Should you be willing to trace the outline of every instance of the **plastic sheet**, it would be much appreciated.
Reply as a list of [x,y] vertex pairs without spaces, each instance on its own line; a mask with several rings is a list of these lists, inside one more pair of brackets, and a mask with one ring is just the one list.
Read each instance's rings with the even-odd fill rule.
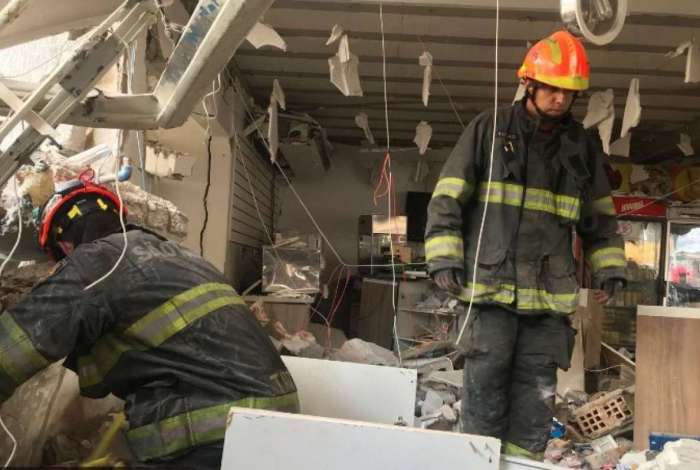
[[320,275],[322,268],[322,262],[321,249],[304,245],[295,245],[291,246],[277,247],[263,246],[262,291],[268,293],[311,294],[320,292]]

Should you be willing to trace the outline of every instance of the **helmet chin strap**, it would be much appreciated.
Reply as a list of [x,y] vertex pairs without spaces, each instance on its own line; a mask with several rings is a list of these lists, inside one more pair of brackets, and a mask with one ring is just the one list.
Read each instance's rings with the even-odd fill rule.
[[525,99],[531,101],[536,111],[541,122],[551,124],[555,124],[563,120],[570,112],[578,96],[578,92],[575,93],[573,98],[566,112],[558,116],[554,117],[547,114],[539,108],[537,104],[535,99],[535,95],[540,87],[535,83],[531,85],[534,89],[533,93],[530,93],[530,89],[526,87],[525,95]]

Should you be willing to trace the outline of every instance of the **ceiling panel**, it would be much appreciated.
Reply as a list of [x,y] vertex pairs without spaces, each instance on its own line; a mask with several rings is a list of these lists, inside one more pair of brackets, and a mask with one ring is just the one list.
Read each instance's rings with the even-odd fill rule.
[[[354,121],[355,113],[366,112],[377,140],[384,139],[384,86],[378,2],[367,0],[278,0],[263,19],[284,37],[289,47],[286,52],[268,48],[256,50],[247,43],[238,50],[234,61],[261,107],[265,106],[275,77],[279,80],[287,95],[288,109],[308,113],[320,122],[333,141],[359,144],[365,137]],[[387,85],[392,141],[410,145],[418,122],[425,120],[433,125],[435,145],[452,146],[463,128],[456,115],[465,123],[493,104],[495,19],[492,0],[443,0],[439,2],[384,0],[384,15]],[[622,116],[630,78],[639,78],[643,111],[639,129],[648,132],[700,129],[700,87],[696,84],[683,84],[685,57],[670,59],[664,55],[682,42],[689,40],[700,26],[700,1],[679,0],[664,7],[651,0],[630,1],[630,14],[623,32],[613,44],[602,47],[587,45],[592,69],[591,92],[611,88],[615,91],[617,116]],[[512,100],[517,84],[515,75],[530,41],[535,41],[561,27],[556,0],[535,0],[528,2],[502,0],[499,45],[499,101],[505,105]],[[329,81],[328,58],[335,54],[338,45],[325,46],[333,24],[341,24],[349,34],[351,51],[359,56],[364,97],[344,97]],[[429,107],[423,107],[420,98],[423,68],[418,65],[418,57],[426,49],[434,56],[435,70]],[[582,94],[574,108],[575,115],[580,118],[585,114],[588,94]]]

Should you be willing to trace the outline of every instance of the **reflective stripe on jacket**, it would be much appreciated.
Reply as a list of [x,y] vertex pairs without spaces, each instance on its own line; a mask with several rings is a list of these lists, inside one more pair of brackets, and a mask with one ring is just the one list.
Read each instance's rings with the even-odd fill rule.
[[299,411],[295,385],[269,338],[242,300],[212,265],[179,245],[137,228],[127,232],[128,248],[124,258],[114,273],[92,289],[85,291],[85,287],[111,269],[121,253],[123,244],[121,233],[79,246],[72,255],[64,260],[54,274],[34,288],[22,302],[0,316],[0,398],[8,398],[15,388],[49,363],[67,356],[65,365],[78,373],[82,395],[100,398],[111,393],[126,401],[125,410],[131,430],[127,436],[139,460],[162,458],[194,446],[221,440],[228,408],[232,405],[269,408],[284,411]]
[[[536,122],[527,115],[522,101],[499,110],[491,182],[488,181],[493,127],[493,112],[485,112],[474,119],[463,133],[444,166],[429,205],[425,252],[431,274],[446,268],[464,269],[466,283],[460,297],[467,302],[474,295],[475,302],[505,304],[521,313],[572,313],[578,304],[572,237],[575,230],[583,240],[585,254],[592,268],[595,287],[600,287],[606,279],[624,277],[625,260],[623,243],[617,232],[617,221],[603,162],[599,139],[589,134],[569,116],[549,134],[536,132]],[[477,283],[472,283],[476,247],[484,208],[488,204],[477,269]]]

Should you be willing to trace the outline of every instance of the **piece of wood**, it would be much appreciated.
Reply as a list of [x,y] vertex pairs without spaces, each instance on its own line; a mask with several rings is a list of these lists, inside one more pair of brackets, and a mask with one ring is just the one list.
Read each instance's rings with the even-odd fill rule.
[[301,407],[301,412],[308,415],[357,420],[375,423],[394,424],[400,421],[412,427],[414,418],[417,381],[417,371],[408,369],[287,356],[281,356],[297,386]]
[[617,351],[611,346],[604,342],[601,343],[603,356],[605,357],[605,361],[606,367],[616,367],[621,365],[625,365],[633,369],[637,368],[635,362],[630,359]]
[[253,469],[258,470],[303,470],[316,469],[349,470],[430,469],[434,468],[449,469],[498,470],[500,463],[500,441],[494,438],[464,434],[308,416],[242,408],[232,408],[229,414],[221,470]]
[[672,434],[700,435],[700,364],[698,360],[700,356],[700,310],[692,308],[641,306],[638,308],[637,327],[635,417],[634,437],[636,449],[641,450],[649,447],[648,438],[651,431]]

